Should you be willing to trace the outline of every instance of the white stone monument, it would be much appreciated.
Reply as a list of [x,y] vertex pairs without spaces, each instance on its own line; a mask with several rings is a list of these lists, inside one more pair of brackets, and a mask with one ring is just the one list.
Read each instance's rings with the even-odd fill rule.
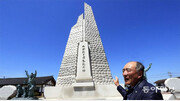
[[91,7],[87,4],[85,2],[84,7],[84,14],[81,14],[78,19],[76,24],[71,28],[70,34],[68,40],[63,58],[58,76],[57,81],[56,87],[46,87],[45,90],[45,97],[48,99],[111,99],[116,97],[117,98],[122,99],[121,95],[119,93],[116,88],[116,87],[113,83],[113,81],[107,60],[99,33],[95,20]]
[[2,86],[4,87],[0,88],[0,100],[7,100],[16,96],[16,90],[17,90],[16,86],[10,85],[6,85],[8,86]]
[[[173,94],[169,94],[169,95],[169,96],[168,95],[168,94],[165,94],[163,95],[168,99],[166,100],[180,100],[180,79],[178,78],[170,78],[165,81],[165,86],[168,87],[168,88],[171,92]],[[167,97],[165,96],[168,96],[169,97]]]

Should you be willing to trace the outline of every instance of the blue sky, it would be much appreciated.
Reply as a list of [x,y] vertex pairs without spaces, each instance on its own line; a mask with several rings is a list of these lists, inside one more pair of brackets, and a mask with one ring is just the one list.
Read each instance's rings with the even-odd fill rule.
[[120,77],[120,82],[123,83],[122,72],[123,66],[129,61],[141,61],[147,68],[150,62],[152,63],[152,67],[147,74],[149,82],[153,82],[160,79],[164,79],[169,77],[167,72],[172,72],[173,77],[180,76],[180,69],[179,65],[180,61],[180,0],[0,0],[0,79],[4,76],[8,78],[13,77],[25,77],[25,70],[32,72],[37,71],[39,76],[46,76],[53,75],[55,79],[57,78],[63,56],[71,27],[76,23],[78,17],[83,11],[85,1],[92,7],[95,18],[100,34],[107,58],[113,77],[116,76]]

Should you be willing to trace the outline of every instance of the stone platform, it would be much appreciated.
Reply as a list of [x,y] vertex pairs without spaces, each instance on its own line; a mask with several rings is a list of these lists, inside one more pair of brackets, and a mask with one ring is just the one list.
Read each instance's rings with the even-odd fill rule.
[[57,87],[59,86],[53,87],[47,87],[45,88],[45,92],[44,94],[46,98],[47,99],[51,99],[68,100],[73,100],[80,99],[87,100],[85,99],[90,100],[97,100],[114,99],[122,99],[122,97],[116,89],[116,86],[114,85],[97,85],[96,84],[95,89],[83,90],[75,90],[73,86],[69,86],[65,87],[66,86],[60,87],[61,86]]

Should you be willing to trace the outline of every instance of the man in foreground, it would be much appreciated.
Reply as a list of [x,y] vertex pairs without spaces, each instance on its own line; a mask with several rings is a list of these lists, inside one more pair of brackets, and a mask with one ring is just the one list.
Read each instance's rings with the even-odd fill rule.
[[117,77],[116,76],[116,80],[114,80],[114,84],[117,86],[117,90],[120,92],[123,97],[124,100],[163,100],[163,99],[162,95],[159,90],[156,89],[156,87],[149,83],[145,80],[143,75],[144,71],[144,66],[139,62],[133,61],[135,62],[130,62],[125,65],[123,69],[123,75],[126,87],[128,87],[128,88],[126,91],[120,84],[119,86],[119,81]]

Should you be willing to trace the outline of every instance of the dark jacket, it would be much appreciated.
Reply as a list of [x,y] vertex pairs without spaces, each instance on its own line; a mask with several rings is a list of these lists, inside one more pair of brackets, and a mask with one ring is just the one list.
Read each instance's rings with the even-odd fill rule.
[[123,96],[124,100],[128,100],[126,99],[131,100],[163,100],[163,99],[162,95],[158,89],[156,89],[156,87],[149,83],[145,80],[140,81],[134,88],[133,88],[127,91],[121,86],[118,86],[117,89],[121,94]]

